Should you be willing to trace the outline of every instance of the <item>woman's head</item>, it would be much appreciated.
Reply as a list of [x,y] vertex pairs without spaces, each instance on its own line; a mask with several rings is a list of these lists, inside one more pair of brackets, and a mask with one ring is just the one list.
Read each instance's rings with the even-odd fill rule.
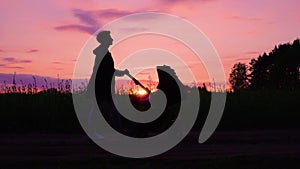
[[110,35],[110,31],[102,31],[98,33],[96,38],[99,43],[101,43],[101,45],[112,45],[112,42],[113,40]]

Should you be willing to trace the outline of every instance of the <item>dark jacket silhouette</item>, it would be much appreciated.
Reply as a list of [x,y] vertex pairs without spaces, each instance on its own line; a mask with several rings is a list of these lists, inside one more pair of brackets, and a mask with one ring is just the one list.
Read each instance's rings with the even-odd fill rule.
[[110,31],[101,31],[97,36],[97,40],[100,44],[93,52],[96,56],[93,71],[88,87],[88,96],[94,96],[90,93],[95,90],[95,96],[100,110],[105,119],[110,123],[113,127],[117,125],[116,123],[118,123],[116,119],[117,113],[114,104],[112,95],[114,94],[115,80],[115,76],[123,76],[128,70],[121,71],[114,68],[114,62],[111,54],[108,49],[110,45],[112,45],[113,40],[110,35]]

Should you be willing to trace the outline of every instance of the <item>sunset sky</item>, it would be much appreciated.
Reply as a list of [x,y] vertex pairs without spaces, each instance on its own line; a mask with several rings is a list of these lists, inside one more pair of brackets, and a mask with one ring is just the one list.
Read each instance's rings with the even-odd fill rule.
[[[62,1],[58,0],[45,0],[41,1],[33,0],[5,0],[0,2],[0,16],[1,20],[0,35],[1,39],[0,44],[0,74],[11,74],[15,72],[18,74],[27,74],[52,77],[57,77],[57,73],[62,78],[71,78],[73,74],[74,69],[79,53],[81,49],[92,34],[104,25],[116,19],[129,14],[133,14],[139,12],[160,12],[167,13],[181,17],[187,20],[198,27],[209,39],[217,51],[220,57],[225,70],[225,74],[227,78],[234,63],[239,62],[248,63],[250,59],[255,58],[264,52],[268,52],[273,49],[276,44],[290,42],[300,37],[300,0],[290,0],[286,1],[278,0],[254,0],[250,1],[230,0],[151,0],[145,1],[123,0],[93,0],[89,1],[83,0]],[[118,52],[113,53],[116,68],[122,62],[122,58]],[[143,38],[139,40],[141,47],[152,47],[150,42]],[[207,81],[205,75],[201,75],[201,69],[196,77],[198,82],[203,82]],[[166,50],[172,49],[172,45],[164,45]],[[130,40],[128,40],[123,49],[130,44]],[[192,63],[187,61],[188,66],[192,67]],[[90,58],[94,57],[91,52]],[[120,43],[119,48],[123,48]]]

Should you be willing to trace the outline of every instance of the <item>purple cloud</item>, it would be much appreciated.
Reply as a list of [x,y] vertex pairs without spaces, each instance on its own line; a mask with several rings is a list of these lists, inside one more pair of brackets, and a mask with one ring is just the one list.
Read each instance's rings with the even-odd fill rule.
[[8,57],[1,59],[6,62],[15,63],[30,63],[33,61],[25,59],[23,60],[18,60],[13,57]]
[[78,9],[75,9],[72,11],[74,16],[79,19],[80,23],[81,24],[71,24],[59,26],[54,27],[54,29],[61,31],[69,30],[78,31],[90,34],[93,34],[100,26],[100,24],[95,18],[93,11],[86,11]]
[[39,50],[37,49],[31,49],[26,52],[27,53],[32,53],[39,52]]
[[97,16],[101,17],[110,18],[115,18],[120,17],[131,14],[136,12],[137,11],[133,12],[131,11],[127,11],[112,9],[103,9],[105,10],[101,10],[94,12],[98,15]]
[[86,11],[78,9],[74,9],[73,11],[73,15],[76,17],[82,22],[89,25],[93,25],[98,22],[96,21],[98,20],[95,20],[92,12],[90,11]]
[[29,60],[21,60],[17,62],[21,63],[31,63],[33,61]]
[[69,30],[78,31],[86,33],[91,34],[95,33],[100,27],[101,25],[101,21],[98,20],[101,19],[105,19],[109,18],[110,19],[120,17],[134,12],[127,11],[123,11],[114,9],[108,9],[93,11],[87,11],[79,9],[75,9],[72,11],[74,16],[79,19],[80,23],[63,25],[54,27],[54,29],[61,31]]
[[4,64],[0,64],[0,68],[1,67],[7,66]]
[[11,57],[5,57],[7,58],[3,58],[2,60],[8,62],[15,62],[17,60],[15,58]]
[[70,24],[68,25],[58,26],[53,29],[59,30],[63,30],[61,31],[68,30],[74,30],[86,33],[92,34],[99,28],[92,26],[87,26],[75,24]]

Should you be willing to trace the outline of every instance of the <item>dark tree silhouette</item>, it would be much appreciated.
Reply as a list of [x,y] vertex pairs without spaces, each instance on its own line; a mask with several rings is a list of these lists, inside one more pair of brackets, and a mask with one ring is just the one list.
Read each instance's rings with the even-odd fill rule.
[[246,64],[242,63],[238,62],[240,63],[238,63],[234,65],[230,74],[230,77],[229,81],[231,85],[233,90],[236,91],[243,90],[241,89],[246,89],[249,85],[247,71],[248,69]]
[[259,56],[257,59],[253,59],[250,61],[250,65],[249,69],[251,73],[250,74],[250,87],[253,89],[263,89],[267,87],[266,83],[268,83],[269,79],[269,71],[270,71],[268,66],[267,55],[268,54],[264,53],[263,56]]
[[250,84],[251,89],[257,90],[268,89],[289,89],[293,90],[300,87],[300,76],[299,72],[300,68],[300,42],[297,38],[292,44],[288,43],[277,46],[268,54],[264,53],[261,57],[260,55],[257,59],[252,59],[250,63],[250,67],[249,69],[251,73]]

